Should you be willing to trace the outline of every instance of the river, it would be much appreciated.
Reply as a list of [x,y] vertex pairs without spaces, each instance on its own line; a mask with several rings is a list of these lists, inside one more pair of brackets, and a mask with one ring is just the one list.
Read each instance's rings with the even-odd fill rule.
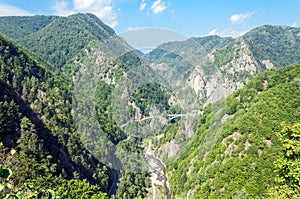
[[165,164],[157,157],[156,156],[156,152],[153,150],[151,150],[151,140],[149,140],[148,143],[148,145],[145,150],[145,156],[148,163],[150,174],[151,172],[151,178],[153,193],[153,199],[156,199],[156,193],[155,184],[157,184],[163,186],[165,190],[165,196],[167,199],[171,199],[171,194],[169,186],[167,174],[167,170]]
[[116,163],[116,158],[115,153],[113,153],[112,162],[112,168],[114,173],[114,177],[111,187],[109,191],[108,198],[112,198],[110,197],[115,194],[117,189],[117,185],[120,178],[120,172],[117,168]]

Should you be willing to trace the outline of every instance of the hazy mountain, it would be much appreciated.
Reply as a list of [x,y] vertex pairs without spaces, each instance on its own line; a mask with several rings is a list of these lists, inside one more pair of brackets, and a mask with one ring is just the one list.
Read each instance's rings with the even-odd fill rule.
[[145,55],[144,58],[149,64],[164,64],[169,67],[175,69],[179,72],[184,73],[194,68],[198,64],[202,62],[205,56],[206,56],[210,53],[215,49],[224,47],[230,43],[231,43],[235,40],[232,38],[222,38],[218,36],[208,36],[210,37],[196,38],[192,38],[182,41],[171,42],[159,45],[158,47]]

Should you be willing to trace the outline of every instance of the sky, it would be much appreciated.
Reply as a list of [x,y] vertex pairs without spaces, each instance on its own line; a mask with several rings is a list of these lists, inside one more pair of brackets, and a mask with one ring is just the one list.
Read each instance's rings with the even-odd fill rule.
[[285,25],[297,27],[300,25],[300,0],[183,0],[85,0],[0,0],[0,16],[15,15],[55,15],[66,16],[72,14],[81,12],[85,13],[89,12],[94,14],[111,27],[119,34],[141,28],[160,28],[175,31],[187,37],[200,37],[210,35],[215,35],[236,37],[240,36],[251,29],[267,24],[276,25]]

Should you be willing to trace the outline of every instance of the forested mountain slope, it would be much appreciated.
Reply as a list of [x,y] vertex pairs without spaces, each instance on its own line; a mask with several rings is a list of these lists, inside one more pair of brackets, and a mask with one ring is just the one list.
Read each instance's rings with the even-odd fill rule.
[[[90,183],[98,185],[97,191],[101,189],[109,194],[115,194],[111,189],[112,181],[115,185],[119,180],[119,171],[111,172],[111,162],[105,162],[96,155],[110,150],[105,145],[109,142],[111,147],[122,139],[126,138],[113,119],[111,114],[107,112],[107,104],[111,107],[109,99],[116,80],[121,77],[124,71],[141,64],[140,59],[124,41],[117,37],[113,30],[104,24],[96,17],[90,14],[79,14],[66,17],[58,17],[46,26],[36,31],[31,30],[31,35],[21,35],[17,40],[23,45],[28,46],[33,53],[26,50],[26,56],[34,57],[44,63],[43,68],[47,77],[42,76],[32,78],[28,77],[32,82],[27,83],[22,79],[28,69],[19,67],[19,71],[13,69],[5,64],[10,70],[3,67],[3,75],[16,79],[15,74],[22,76],[19,81],[20,92],[26,92],[25,86],[30,91],[34,91],[39,97],[33,98],[27,103],[34,107],[31,103],[35,103],[38,108],[40,117],[50,130],[43,138],[51,140],[51,135],[63,136],[56,139],[63,141],[57,148],[58,152],[52,151],[52,157],[60,156],[64,158],[69,153],[72,157],[69,170],[61,168],[55,175],[62,173],[68,174],[67,179],[87,179]],[[132,198],[146,195],[146,189],[145,181],[147,173],[139,174],[130,173],[123,173],[120,183],[120,187],[131,186],[131,190],[118,189],[118,197]],[[97,122],[100,129],[98,140],[92,137],[85,138],[83,132],[90,129],[82,129],[81,121],[88,123],[83,116],[87,110],[84,106],[89,101],[89,97],[81,97],[85,95],[95,97],[95,105],[94,109]],[[14,53],[5,56],[18,67],[19,63],[26,65],[22,60],[14,63]],[[85,172],[77,169],[83,160],[83,168],[90,167]],[[38,83],[43,80],[50,85],[45,88]],[[101,140],[102,132],[109,138],[105,141]],[[20,134],[20,128],[13,130],[15,134]],[[8,92],[15,92],[13,88],[7,88]],[[61,161],[64,165],[69,166],[66,162]],[[47,97],[50,92],[51,100]],[[44,142],[52,146],[51,142]],[[28,17],[29,20],[37,17]],[[42,96],[47,99],[43,101]],[[108,158],[113,155],[109,153]],[[85,108],[82,113],[81,108]],[[5,43],[3,48],[6,49]]]
[[[55,181],[61,182],[62,186],[68,186],[68,179],[85,179],[92,184],[97,184],[98,187],[93,188],[84,181],[72,182],[80,186],[86,186],[85,190],[94,189],[90,194],[97,194],[100,190],[104,192],[108,190],[111,184],[110,175],[111,171],[96,159],[84,148],[74,128],[70,114],[71,108],[71,95],[68,93],[71,85],[65,80],[59,77],[55,76],[46,68],[8,39],[1,35],[0,41],[1,47],[0,56],[1,76],[0,74],[1,90],[0,98],[1,112],[0,118],[1,130],[1,141],[3,144],[1,164],[13,170],[13,177],[18,188],[23,187],[25,182],[32,184],[37,188],[51,188],[61,194],[76,194],[71,192],[65,192]],[[8,152],[13,148],[16,152],[12,158]]]
[[[273,66],[276,67],[280,67],[288,65],[292,63],[298,62],[300,58],[300,49],[299,51],[300,43],[300,29],[286,26],[278,26],[264,25],[266,26],[259,27],[252,30],[243,36],[244,40],[247,42],[252,53],[261,63],[263,67],[268,68]],[[263,60],[269,60],[270,63],[266,63],[269,62]]]
[[203,114],[199,119],[199,125],[195,134],[185,147],[183,147],[175,161],[171,163],[168,169],[171,180],[171,190],[174,197],[184,196],[189,195],[193,198],[239,198],[243,197],[255,198],[268,197],[268,191],[275,183],[274,161],[283,155],[281,152],[283,148],[275,132],[281,132],[282,124],[292,125],[300,121],[300,100],[299,96],[300,92],[300,64],[296,64],[280,69],[268,71],[260,74],[252,80],[242,89],[238,90],[226,98],[225,102],[221,101],[215,104],[206,107]]
[[[201,108],[205,107],[210,103],[214,103],[221,99],[223,99],[238,89],[242,88],[256,75],[266,70],[286,66],[285,64],[291,64],[300,60],[300,28],[265,25],[252,30],[240,37],[235,39],[229,38],[220,38],[217,36],[213,36],[202,38],[192,38],[182,42],[173,42],[164,44],[144,56],[150,65],[161,67],[166,66],[170,72],[174,69],[183,74],[186,79],[186,84],[190,86],[195,92]],[[162,158],[174,156],[180,147],[179,143],[188,139],[195,132],[196,122],[191,122],[190,124],[186,123],[184,130],[173,132],[167,132],[166,139],[163,139],[159,152]]]
[[0,17],[0,29],[2,33],[17,41],[21,41],[25,37],[43,28],[56,19],[60,17],[56,16],[46,16],[39,15],[35,16],[29,16],[31,17],[25,16],[14,16]]

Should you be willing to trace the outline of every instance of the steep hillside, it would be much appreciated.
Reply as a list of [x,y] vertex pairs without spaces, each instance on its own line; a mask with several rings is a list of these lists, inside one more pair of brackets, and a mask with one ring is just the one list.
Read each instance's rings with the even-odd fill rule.
[[267,25],[254,29],[243,36],[244,39],[249,46],[249,48],[253,54],[253,56],[257,58],[261,65],[266,68],[275,67],[285,66],[295,62],[299,61],[300,57],[300,49],[299,51],[300,43],[300,28],[294,28],[286,26],[275,26]]
[[268,190],[274,185],[275,179],[274,167],[273,162],[280,157],[282,147],[275,132],[281,132],[282,122],[290,125],[300,121],[300,100],[299,96],[300,92],[300,64],[295,64],[278,70],[273,70],[260,74],[248,83],[246,87],[233,93],[225,101],[212,105],[206,107],[203,114],[199,119],[199,125],[195,134],[185,147],[183,147],[175,161],[168,167],[171,185],[171,191],[174,197],[184,196],[188,195],[192,198],[240,198],[242,197],[259,198],[268,196]]
[[205,57],[205,61],[197,65],[196,67],[189,77],[189,83],[199,95],[199,100],[208,99],[208,102],[214,102],[242,87],[253,77],[260,72],[275,67],[279,67],[291,64],[300,60],[299,44],[300,46],[299,28],[271,26],[263,26],[250,31],[243,36],[238,38],[233,42],[227,45],[223,48],[217,49]]
[[[47,102],[49,107],[53,107],[60,106],[64,107],[63,111],[56,109],[50,115],[58,119],[64,130],[64,139],[68,147],[75,148],[79,145],[82,149],[81,156],[75,157],[77,163],[82,159],[91,158],[99,164],[97,169],[93,168],[93,162],[84,165],[90,168],[87,172],[85,178],[92,179],[92,183],[97,184],[110,195],[117,194],[119,198],[133,198],[137,196],[145,196],[148,185],[146,184],[147,173],[120,172],[121,167],[116,164],[117,160],[114,155],[116,146],[121,140],[127,139],[123,131],[113,118],[111,100],[112,91],[118,84],[118,80],[123,77],[124,73],[142,63],[140,59],[129,46],[114,33],[114,31],[104,24],[96,17],[90,14],[79,14],[66,17],[62,17],[58,18],[43,28],[21,39],[20,43],[26,46],[38,56],[51,63],[44,68],[53,74],[53,80],[49,81],[50,86],[56,92],[54,96],[61,95],[54,101]],[[48,111],[39,113],[48,125],[54,124],[47,119]],[[132,142],[130,148],[138,148],[139,142]],[[77,177],[77,173],[69,176],[70,179]],[[131,186],[132,190],[124,189],[122,187]],[[125,151],[127,146],[117,146]],[[119,188],[115,194],[118,181],[120,183]],[[73,137],[72,142],[67,140],[69,136]],[[35,91],[40,89],[40,85],[36,85]],[[59,131],[60,127],[52,127],[57,131]],[[97,182],[99,176],[101,176],[101,182]],[[57,91],[56,87],[64,87]],[[105,181],[106,183],[104,188],[101,187]],[[43,105],[42,108],[47,109],[48,107]],[[105,169],[106,174],[100,170]],[[113,168],[113,173],[109,172],[112,171],[109,167]],[[20,84],[24,85],[23,80]],[[16,132],[20,133],[17,128]],[[35,103],[39,103],[36,99]]]
[[[0,80],[1,86],[0,101],[1,115],[0,120],[1,128],[0,132],[1,140],[4,148],[1,148],[1,165],[10,168],[14,172],[12,177],[15,181],[16,191],[26,185],[25,183],[34,185],[37,189],[42,189],[51,188],[61,194],[76,194],[71,191],[65,193],[61,187],[68,186],[68,179],[77,179],[73,182],[79,186],[85,186],[87,191],[89,188],[96,190],[89,194],[97,194],[97,189],[98,191],[108,192],[112,180],[110,179],[111,171],[96,159],[84,148],[74,128],[70,113],[71,109],[71,94],[68,94],[71,85],[65,80],[55,75],[16,45],[1,35],[0,40]],[[15,150],[12,158],[8,150]],[[62,186],[56,184],[55,181],[60,181]],[[97,185],[94,189],[89,183]],[[89,182],[83,181],[78,181],[83,178]]]
[[[184,80],[186,85],[191,87],[194,91],[200,107],[204,108],[210,103],[214,103],[221,99],[223,99],[238,89],[243,88],[255,75],[268,69],[284,66],[276,64],[277,62],[291,64],[295,61],[300,61],[299,55],[299,36],[300,28],[269,26],[263,26],[253,30],[241,37],[235,39],[225,38],[220,38],[216,36],[201,38],[195,38],[182,42],[178,42],[163,44],[167,50],[167,54],[158,48],[144,56],[153,68],[161,68],[166,64],[168,72],[174,68],[180,72],[190,69],[189,73],[184,73]],[[184,127],[180,127],[176,126],[176,131],[172,128],[166,132],[163,139],[155,139],[158,143],[158,152],[165,161],[170,158],[174,157],[180,148],[180,143],[184,142],[190,138],[195,132],[197,119],[191,117],[186,120],[182,120]],[[268,29],[268,34],[261,34]],[[261,49],[268,49],[263,52],[258,51]],[[286,56],[278,56],[283,53]],[[182,44],[186,43],[187,47]],[[198,52],[200,57],[197,58]],[[263,42],[264,46],[260,46]],[[274,54],[278,55],[275,58]],[[190,52],[185,54],[186,51]]]
[[253,77],[257,74],[267,69],[289,65],[300,60],[300,54],[299,50],[300,44],[300,29],[286,26],[276,26],[267,25],[251,30],[243,36],[236,39],[230,38],[223,38],[216,36],[212,36],[201,38],[191,38],[185,41],[162,44],[148,54],[144,55],[144,59],[151,65],[162,65],[176,70],[185,75],[188,80],[187,83],[194,89],[197,94],[201,104],[207,104],[218,100],[229,95],[234,91],[243,87]]

